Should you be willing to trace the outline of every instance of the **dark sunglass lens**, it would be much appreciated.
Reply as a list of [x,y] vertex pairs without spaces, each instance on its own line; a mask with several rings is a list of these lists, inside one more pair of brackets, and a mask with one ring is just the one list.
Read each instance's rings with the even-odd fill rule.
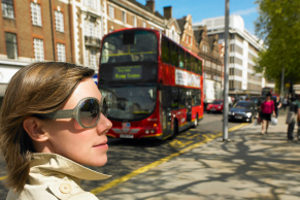
[[79,116],[80,123],[85,127],[92,127],[96,125],[98,121],[100,115],[99,104],[97,100],[95,99],[89,99],[87,100],[86,100],[80,105]]
[[105,116],[107,116],[108,110],[108,105],[106,99],[103,99],[103,101],[101,109],[101,113]]

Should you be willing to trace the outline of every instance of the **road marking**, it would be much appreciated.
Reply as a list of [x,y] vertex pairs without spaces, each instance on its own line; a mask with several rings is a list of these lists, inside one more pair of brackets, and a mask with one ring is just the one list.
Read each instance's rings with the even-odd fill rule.
[[[98,194],[118,185],[129,180],[130,179],[138,175],[148,171],[153,168],[157,167],[157,166],[166,162],[173,158],[191,150],[212,140],[222,135],[222,132],[219,133],[215,135],[203,135],[204,139],[203,141],[194,144],[186,147],[183,149],[179,151],[154,162],[135,170],[128,174],[124,176],[114,180],[102,186],[92,189],[90,192],[94,194]],[[227,131],[233,131],[248,125],[248,123],[243,123],[239,125],[231,128]]]
[[[149,164],[134,171],[118,179],[116,179],[102,186],[95,188],[91,190],[92,193],[97,194],[105,191],[121,183],[125,182],[130,179],[138,175],[148,171],[153,168],[168,161],[173,158],[191,150],[214,139],[221,136],[222,132],[219,133],[215,135],[208,134],[210,135],[202,135],[205,139],[202,141],[186,147],[178,152],[172,154],[168,156]],[[243,123],[239,125],[234,127],[233,127],[228,130],[230,132],[234,131],[248,125],[247,123]],[[7,176],[2,176],[1,178],[0,176],[0,181],[1,181],[7,178]]]

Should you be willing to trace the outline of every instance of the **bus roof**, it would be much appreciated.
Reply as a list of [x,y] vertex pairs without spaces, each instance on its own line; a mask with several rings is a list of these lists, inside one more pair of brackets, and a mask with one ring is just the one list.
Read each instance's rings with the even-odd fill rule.
[[189,53],[190,54],[203,62],[203,59],[195,53],[186,48],[180,44],[179,44],[171,39],[172,38],[167,37],[165,34],[160,31],[153,29],[140,27],[137,27],[133,28],[124,28],[116,30],[107,34],[103,37],[103,39],[109,35],[120,32],[134,30],[143,30],[153,32],[157,34],[158,35],[160,34],[164,36],[168,39],[172,41],[181,48],[185,51]]

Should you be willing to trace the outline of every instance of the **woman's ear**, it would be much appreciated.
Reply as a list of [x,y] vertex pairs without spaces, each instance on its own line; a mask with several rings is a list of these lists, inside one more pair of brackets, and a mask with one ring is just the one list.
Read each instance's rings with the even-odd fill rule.
[[48,135],[43,129],[42,124],[43,124],[41,120],[35,117],[27,117],[23,122],[23,127],[24,129],[32,140],[39,142],[43,142],[47,140],[48,140]]

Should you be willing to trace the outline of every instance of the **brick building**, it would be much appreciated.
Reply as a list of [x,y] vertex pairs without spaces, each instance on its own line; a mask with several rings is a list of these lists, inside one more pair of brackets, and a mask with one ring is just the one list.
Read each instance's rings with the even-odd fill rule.
[[3,96],[6,86],[13,74],[23,66],[35,61],[46,60],[51,61],[51,60],[72,62],[72,34],[70,24],[69,12],[70,10],[69,5],[61,1],[55,0],[51,1],[31,0],[2,0],[0,7],[0,35],[0,96]]

